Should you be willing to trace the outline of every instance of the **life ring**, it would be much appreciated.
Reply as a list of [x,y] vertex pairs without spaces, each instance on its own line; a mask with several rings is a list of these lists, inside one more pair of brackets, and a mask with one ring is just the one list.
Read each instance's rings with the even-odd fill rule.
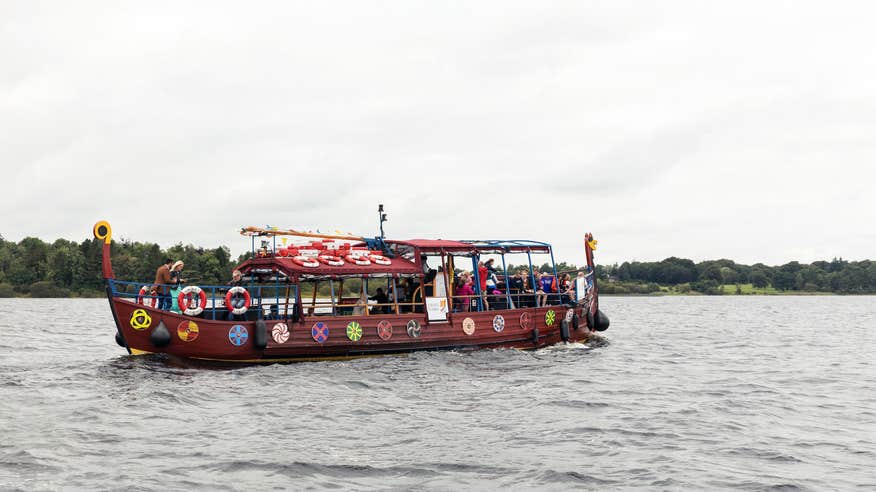
[[[225,306],[233,315],[240,315],[245,313],[250,305],[251,297],[247,290],[241,286],[235,286],[229,289],[225,297]],[[235,301],[234,297],[239,297],[242,293],[244,303],[238,307],[235,307]]]
[[322,263],[332,266],[343,266],[344,264],[343,259],[337,256],[329,255],[320,255],[317,259]]
[[[182,289],[177,297],[178,305],[183,313],[190,316],[196,316],[202,313],[206,304],[206,294],[200,287],[192,285]],[[194,296],[198,296],[198,301],[194,307],[190,306],[190,301]]]
[[314,257],[300,256],[301,255],[291,258],[294,263],[304,267],[311,268],[319,267],[319,263]]
[[368,258],[376,264],[385,266],[387,265],[391,265],[391,261],[386,257],[382,255],[378,254],[370,254]]
[[151,296],[151,299],[149,299],[151,290],[149,286],[142,286],[137,296],[136,300],[137,304],[149,306],[155,308],[158,300],[156,296]]
[[371,261],[366,256],[362,256],[350,254],[344,256],[346,260],[357,265],[362,266],[366,266],[371,264]]

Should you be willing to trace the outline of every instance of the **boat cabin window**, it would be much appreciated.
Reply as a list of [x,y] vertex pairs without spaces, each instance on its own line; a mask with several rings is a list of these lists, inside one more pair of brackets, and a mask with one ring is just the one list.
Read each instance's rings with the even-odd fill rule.
[[300,281],[302,315],[307,316],[371,316],[423,311],[422,280],[420,276],[413,275],[396,278],[383,276],[365,277],[347,277],[335,279],[304,279]]

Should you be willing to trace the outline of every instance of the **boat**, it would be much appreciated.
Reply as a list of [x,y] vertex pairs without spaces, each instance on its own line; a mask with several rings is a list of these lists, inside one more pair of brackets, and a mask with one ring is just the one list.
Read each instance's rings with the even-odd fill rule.
[[[584,342],[609,327],[609,319],[600,309],[593,253],[597,246],[592,234],[585,234],[585,267],[574,277],[575,292],[542,292],[525,286],[559,284],[551,244],[528,240],[454,240],[432,239],[390,240],[382,235],[384,216],[381,208],[381,235],[372,238],[345,234],[325,234],[272,227],[244,227],[240,232],[252,240],[251,256],[236,266],[241,275],[237,285],[189,285],[176,295],[173,309],[160,309],[156,296],[150,292],[151,282],[115,279],[111,258],[112,227],[105,220],[94,224],[93,236],[102,242],[102,274],[116,330],[116,342],[131,354],[165,354],[178,358],[248,363],[264,363],[376,356],[428,350],[536,349],[564,342]],[[532,257],[549,257],[554,269],[537,279]],[[525,271],[514,276],[506,270],[511,256],[524,260]],[[461,283],[470,276],[473,291],[466,295]],[[486,275],[493,284],[482,289]]]

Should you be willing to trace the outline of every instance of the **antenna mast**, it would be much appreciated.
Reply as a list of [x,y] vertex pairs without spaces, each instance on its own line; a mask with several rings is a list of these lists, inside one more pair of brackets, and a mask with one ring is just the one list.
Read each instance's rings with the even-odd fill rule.
[[380,237],[381,239],[385,239],[385,236],[383,228],[383,223],[387,221],[387,215],[384,211],[384,205],[379,203],[378,212],[379,217]]

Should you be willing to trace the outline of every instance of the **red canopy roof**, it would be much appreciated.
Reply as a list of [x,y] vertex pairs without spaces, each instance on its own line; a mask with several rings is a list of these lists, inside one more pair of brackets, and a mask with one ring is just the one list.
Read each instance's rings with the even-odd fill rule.
[[288,257],[251,258],[237,267],[244,273],[254,270],[277,269],[289,276],[298,275],[332,276],[351,275],[407,275],[424,273],[414,263],[403,258],[391,258],[391,265],[378,265],[373,262],[369,265],[357,265],[345,260],[343,266],[332,266],[320,263],[319,267],[305,267],[298,264]]
[[448,251],[472,251],[476,249],[473,245],[457,241],[450,240],[418,239],[410,239],[412,240],[400,241],[387,241],[391,243],[412,246],[417,248],[424,252],[430,252],[443,250]]

